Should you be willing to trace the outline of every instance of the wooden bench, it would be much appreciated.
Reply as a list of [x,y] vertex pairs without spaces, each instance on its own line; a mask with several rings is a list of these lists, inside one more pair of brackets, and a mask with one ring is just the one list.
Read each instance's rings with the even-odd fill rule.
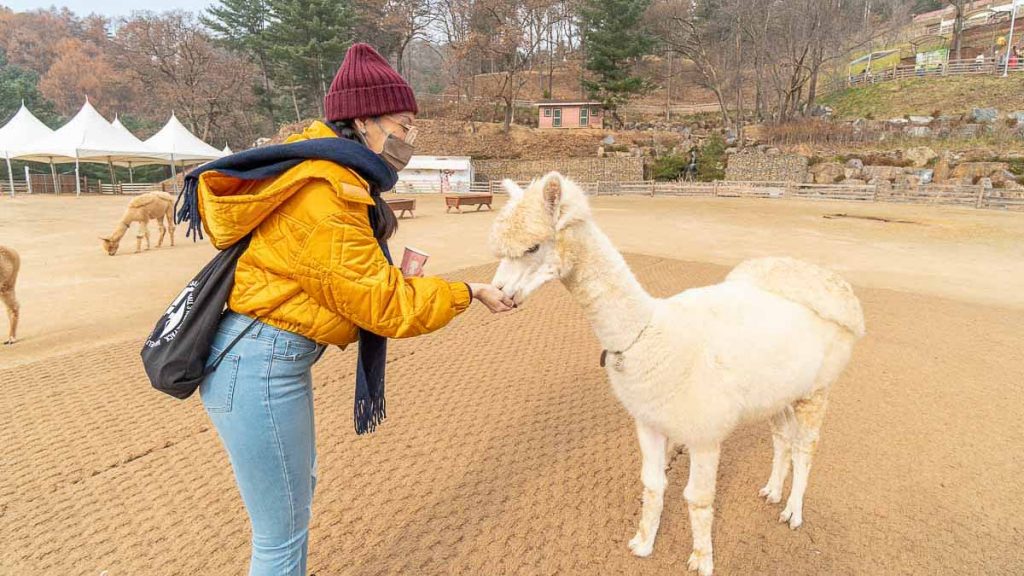
[[478,212],[485,204],[490,211],[493,198],[493,194],[475,193],[462,193],[446,195],[444,197],[447,208],[446,213],[450,213],[451,208],[455,208],[458,212],[462,212],[461,207],[464,205],[476,205]]
[[388,205],[392,208],[392,210],[399,213],[399,218],[404,217],[406,211],[409,213],[411,217],[414,217],[414,211],[416,207],[416,199],[388,198],[386,201]]

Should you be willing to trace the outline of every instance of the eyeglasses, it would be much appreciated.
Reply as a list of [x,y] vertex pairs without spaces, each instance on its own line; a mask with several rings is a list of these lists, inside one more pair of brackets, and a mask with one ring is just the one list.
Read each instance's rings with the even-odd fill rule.
[[416,126],[407,125],[403,123],[399,123],[406,131],[405,139],[404,140],[406,143],[411,145],[415,143],[416,138],[418,134],[418,130]]
[[[411,145],[414,144],[418,133],[417,127],[411,125],[394,119],[389,119],[393,122],[403,128],[406,132],[404,139],[404,142]],[[378,125],[380,125],[380,120],[377,118]],[[383,131],[383,126],[381,126],[381,127]]]

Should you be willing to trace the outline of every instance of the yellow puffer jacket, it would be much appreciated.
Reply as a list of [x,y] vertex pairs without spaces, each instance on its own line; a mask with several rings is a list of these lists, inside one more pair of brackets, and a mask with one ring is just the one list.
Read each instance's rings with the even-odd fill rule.
[[[198,185],[199,207],[203,225],[214,246],[221,250],[254,230],[250,246],[239,260],[228,305],[234,311],[262,319],[266,323],[305,336],[317,342],[345,346],[358,339],[357,327],[391,338],[410,337],[440,329],[469,306],[471,299],[467,284],[434,278],[405,278],[399,268],[389,265],[373,235],[367,210],[373,203],[367,182],[351,170],[323,160],[307,160],[273,179],[246,182],[211,170],[201,174]],[[332,130],[321,122],[314,122],[301,133],[289,137],[287,142],[336,136]]]

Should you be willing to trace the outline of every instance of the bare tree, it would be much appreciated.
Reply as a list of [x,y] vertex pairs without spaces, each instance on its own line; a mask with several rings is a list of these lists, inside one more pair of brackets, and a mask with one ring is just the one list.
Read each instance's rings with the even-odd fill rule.
[[666,49],[677,53],[693,62],[697,73],[696,83],[714,94],[721,110],[723,122],[727,125],[732,124],[725,94],[725,81],[723,74],[728,64],[725,47],[729,42],[730,29],[727,22],[717,18],[720,14],[711,6],[694,1],[678,0],[662,0],[653,4],[648,13],[649,27]]
[[[814,109],[823,78],[834,64],[872,39],[887,33],[910,17],[900,0],[661,0],[649,11],[649,21],[666,49],[680,54],[694,63],[697,74],[697,83],[713,93],[722,109],[722,119],[727,124],[743,124],[745,107],[752,102],[754,117],[781,122]],[[726,109],[731,100],[733,113]]]
[[501,66],[501,81],[492,95],[504,102],[503,130],[507,133],[514,118],[515,103],[526,80],[522,72],[528,68],[543,39],[542,35],[534,33],[536,22],[551,5],[550,0],[477,0],[475,4],[483,26],[474,26],[470,44]]
[[384,14],[383,27],[395,37],[394,57],[397,71],[404,76],[409,76],[406,64],[406,52],[409,45],[412,41],[425,38],[438,16],[438,12],[429,0],[386,0],[383,10]]
[[165,114],[168,108],[173,109],[186,125],[201,138],[207,139],[213,130],[224,128],[230,117],[239,120],[235,111],[253,107],[254,99],[250,79],[258,73],[246,58],[218,47],[193,15],[180,11],[159,14],[137,12],[120,26],[114,39],[120,64],[146,86],[148,98],[138,105],[148,107],[151,114]]

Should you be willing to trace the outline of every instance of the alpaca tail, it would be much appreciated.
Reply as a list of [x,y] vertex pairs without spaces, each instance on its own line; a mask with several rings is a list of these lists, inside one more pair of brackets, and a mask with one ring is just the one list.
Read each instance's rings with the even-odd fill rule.
[[849,284],[835,272],[793,258],[777,257],[766,257],[744,261],[730,272],[725,281],[747,282],[767,291],[807,307],[821,317],[846,329],[859,339],[865,334],[864,318],[860,303]]
[[175,224],[174,217],[175,208],[174,196],[168,195],[170,198],[163,216],[167,227],[173,229]]

